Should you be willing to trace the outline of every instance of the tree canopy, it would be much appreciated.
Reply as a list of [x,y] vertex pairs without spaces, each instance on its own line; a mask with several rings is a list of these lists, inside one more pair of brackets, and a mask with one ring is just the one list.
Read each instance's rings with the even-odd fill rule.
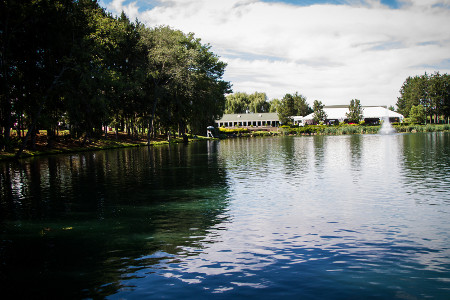
[[350,102],[349,109],[348,107],[349,111],[346,115],[349,123],[359,123],[363,118],[363,109],[360,103],[360,100],[356,99],[352,99]]
[[397,102],[398,112],[402,114],[406,117],[410,117],[411,110],[413,106],[422,105],[425,110],[425,114],[429,117],[430,121],[437,123],[440,117],[446,118],[450,118],[450,75],[437,72],[431,75],[427,74],[407,78],[400,89],[400,97],[398,97]]
[[107,126],[115,127],[116,131],[125,129],[132,135],[148,127],[149,139],[157,132],[168,132],[172,131],[200,133],[216,119],[222,115],[225,108],[225,94],[231,93],[231,84],[221,79],[227,65],[195,36],[164,26],[149,28],[138,22],[131,22],[124,13],[115,18],[99,6],[96,0],[54,0],[26,1],[0,0],[0,60],[1,66],[0,87],[0,148],[10,147],[10,130],[15,128],[20,136],[22,129],[27,129],[24,145],[30,140],[32,144],[37,129],[46,129],[50,134],[63,125],[68,127],[74,137],[89,137],[102,134]]
[[321,101],[317,100],[315,100],[313,104],[313,112],[314,110],[313,119],[315,123],[318,123],[323,122],[327,119],[327,115],[324,110],[324,106]]
[[269,112],[271,104],[267,101],[268,99],[265,93],[256,92],[252,94],[249,94],[241,92],[237,92],[226,96],[225,113],[230,114],[235,114],[251,112],[252,113],[260,113]]
[[294,116],[305,116],[312,112],[311,108],[308,104],[305,97],[297,92],[294,94],[286,94],[281,101],[280,105],[278,107],[277,111],[279,119],[282,124],[288,124],[292,122],[291,117]]

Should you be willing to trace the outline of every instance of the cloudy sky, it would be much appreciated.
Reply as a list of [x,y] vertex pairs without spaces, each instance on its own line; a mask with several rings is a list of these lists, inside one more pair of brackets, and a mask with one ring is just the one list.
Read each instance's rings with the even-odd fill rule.
[[419,75],[429,72],[450,73],[450,0],[100,0],[100,5],[114,14],[124,11],[132,21],[136,19],[148,26],[165,25],[187,32],[192,32],[205,43],[211,44],[213,52],[220,56],[222,60],[228,63],[224,79],[232,83],[234,92],[265,92],[270,99],[282,98],[284,94],[298,92],[305,96],[310,104],[317,99],[328,105],[349,103],[352,98],[360,99],[363,105],[395,105],[403,82],[409,76]]

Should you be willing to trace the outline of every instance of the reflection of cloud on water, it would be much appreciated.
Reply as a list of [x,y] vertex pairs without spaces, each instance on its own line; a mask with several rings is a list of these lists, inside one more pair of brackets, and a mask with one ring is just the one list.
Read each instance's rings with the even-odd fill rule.
[[436,212],[423,206],[415,210],[403,184],[402,160],[404,145],[402,135],[386,136],[355,136],[321,137],[322,141],[314,143],[316,137],[284,139],[272,139],[266,145],[259,140],[234,140],[221,142],[219,158],[227,164],[227,181],[229,185],[229,206],[227,210],[228,219],[210,228],[205,236],[199,241],[200,247],[181,247],[176,264],[167,266],[164,272],[195,287],[190,290],[205,288],[232,297],[237,290],[274,287],[283,284],[289,286],[292,295],[299,295],[310,288],[306,282],[313,282],[319,286],[328,282],[334,292],[345,294],[341,289],[379,292],[382,286],[383,295],[389,297],[389,288],[384,287],[386,282],[409,289],[413,295],[433,293],[429,288],[418,285],[417,280],[421,278],[443,282],[440,273],[447,271],[448,256],[448,235],[443,233],[449,227],[438,218],[430,219]]

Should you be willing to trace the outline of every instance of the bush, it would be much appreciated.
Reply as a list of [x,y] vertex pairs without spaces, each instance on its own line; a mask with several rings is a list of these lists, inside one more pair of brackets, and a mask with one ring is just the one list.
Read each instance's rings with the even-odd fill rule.
[[249,130],[245,128],[221,128],[223,127],[219,128],[219,132],[221,133],[232,134],[245,133],[249,133]]

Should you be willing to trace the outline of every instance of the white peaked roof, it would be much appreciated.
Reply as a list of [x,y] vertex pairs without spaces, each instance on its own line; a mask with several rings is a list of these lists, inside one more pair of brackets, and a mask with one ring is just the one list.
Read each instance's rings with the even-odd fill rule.
[[[363,108],[363,119],[372,118],[382,118],[386,117],[393,118],[399,118],[401,121],[404,117],[404,116],[396,112],[390,110],[384,107],[378,106],[367,106]],[[340,106],[333,107],[333,106],[328,107],[324,106],[324,111],[327,115],[327,120],[342,120],[347,119],[346,115],[349,111],[348,107]],[[294,117],[294,120],[312,120],[314,112],[304,117]]]

